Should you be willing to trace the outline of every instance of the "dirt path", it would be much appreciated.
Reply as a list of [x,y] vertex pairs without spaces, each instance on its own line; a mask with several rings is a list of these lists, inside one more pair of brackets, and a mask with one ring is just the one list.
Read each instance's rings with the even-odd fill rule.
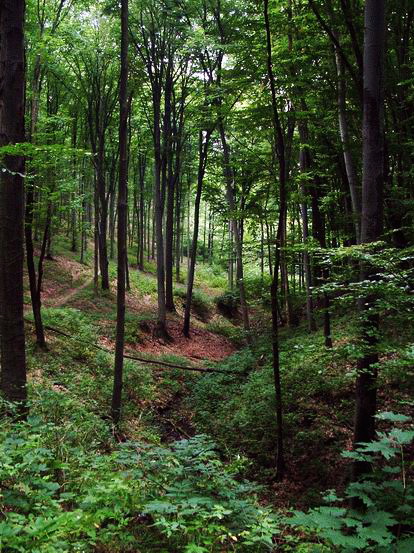
[[[43,306],[49,308],[49,307],[58,308],[62,307],[77,295],[81,291],[86,288],[93,283],[93,278],[89,279],[79,286],[71,289],[64,294],[53,299],[49,296],[44,298],[42,302]],[[25,306],[24,311],[24,316],[31,312],[32,308],[31,304]]]
[[73,289],[72,289],[62,296],[55,299],[51,301],[52,302],[46,306],[48,307],[53,307],[58,308],[63,306],[76,296],[79,292],[83,290],[93,283],[93,278],[89,279],[79,286]]

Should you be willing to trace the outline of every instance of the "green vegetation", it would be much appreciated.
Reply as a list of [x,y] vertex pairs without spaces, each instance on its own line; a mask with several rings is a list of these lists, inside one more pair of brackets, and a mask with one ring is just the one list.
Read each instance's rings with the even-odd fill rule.
[[414,553],[414,174],[412,160],[414,140],[414,0],[0,0],[0,553]]

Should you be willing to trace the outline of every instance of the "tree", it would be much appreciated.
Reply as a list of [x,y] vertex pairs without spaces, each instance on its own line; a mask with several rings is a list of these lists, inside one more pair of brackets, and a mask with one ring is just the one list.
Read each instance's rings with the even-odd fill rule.
[[112,399],[112,418],[115,424],[119,423],[121,412],[123,363],[125,332],[125,298],[127,251],[127,211],[128,207],[127,198],[128,168],[128,114],[129,110],[128,99],[128,0],[121,0],[121,67],[119,97],[120,110],[119,133],[119,176],[118,199],[118,237],[117,241],[118,251],[117,280],[117,305],[115,361],[113,394]]
[[[385,44],[385,0],[365,0],[365,14],[363,78],[363,150],[362,155],[363,167],[361,229],[361,243],[366,244],[378,241],[382,235],[383,229],[384,146],[383,137],[384,54]],[[354,443],[369,442],[375,439],[376,389],[378,354],[377,348],[379,325],[379,318],[375,308],[375,298],[371,294],[360,303],[361,314],[363,318],[362,327],[362,342],[365,350],[357,365]],[[353,475],[355,480],[368,470],[369,466],[366,462],[355,461]],[[364,262],[361,268],[361,282],[374,278],[372,269]]]
[[[24,158],[19,155],[6,154],[4,158],[0,176],[0,302],[1,316],[0,323],[1,345],[1,389],[8,400],[24,403],[26,399],[26,369],[24,323],[23,318],[23,269],[24,177],[25,165]],[[24,36],[25,0],[3,0],[0,6],[0,147],[24,142],[24,105],[25,71]]]
[[190,323],[192,299],[196,263],[199,228],[199,223],[200,207],[203,183],[207,162],[209,144],[213,128],[199,131],[198,150],[198,161],[197,184],[194,213],[193,236],[190,255],[190,262],[187,280],[187,287],[185,309],[184,317],[183,332],[186,337],[190,337]]
[[263,7],[266,37],[267,67],[268,78],[271,90],[272,120],[274,132],[274,141],[279,164],[279,217],[276,240],[274,269],[271,290],[272,322],[272,338],[273,368],[276,404],[277,435],[276,440],[277,449],[276,464],[277,475],[279,479],[283,478],[285,470],[283,434],[282,397],[280,373],[280,362],[278,328],[278,280],[281,256],[280,251],[284,241],[286,230],[287,204],[286,177],[286,159],[285,142],[277,106],[275,82],[273,71],[272,49],[268,0],[264,0]]

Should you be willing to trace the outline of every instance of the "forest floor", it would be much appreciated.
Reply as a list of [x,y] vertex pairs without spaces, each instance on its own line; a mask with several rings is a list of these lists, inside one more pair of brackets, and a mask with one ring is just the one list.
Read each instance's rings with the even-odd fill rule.
[[[184,301],[181,297],[176,297],[176,313],[168,313],[168,331],[172,340],[167,342],[154,336],[155,316],[157,305],[155,293],[140,293],[138,284],[132,282],[131,290],[126,292],[126,303],[128,316],[139,316],[137,333],[132,340],[126,340],[126,348],[130,351],[159,355],[165,354],[178,355],[193,361],[205,360],[210,361],[218,361],[232,354],[235,350],[234,345],[226,338],[208,330],[208,323],[222,319],[218,313],[205,312],[200,318],[197,313],[192,314],[192,329],[190,339],[185,337],[182,332]],[[116,295],[116,283],[112,282],[112,291],[104,293],[100,292],[96,298],[93,288],[93,268],[68,257],[72,252],[65,251],[65,255],[61,254],[53,256],[53,260],[46,260],[42,291],[42,305],[46,308],[55,308],[66,307],[79,309],[80,311],[112,314]],[[99,344],[114,350],[115,342],[110,336],[109,326],[114,326],[113,317],[102,317],[99,322],[101,328]],[[217,290],[203,283],[203,292],[213,299],[217,294]],[[156,286],[155,275],[147,271],[145,277],[152,286]],[[31,308],[30,297],[26,294],[25,314],[30,313]],[[130,271],[132,275],[137,271],[131,264]],[[105,335],[104,329],[109,331],[109,335]]]
[[[253,353],[243,348],[240,339],[238,321],[228,321],[217,310],[213,299],[224,291],[223,281],[200,268],[201,276],[196,283],[191,339],[186,339],[181,332],[184,284],[175,284],[176,313],[168,313],[168,327],[172,340],[167,342],[157,339],[153,332],[156,320],[156,281],[152,265],[148,264],[146,273],[139,273],[130,265],[131,290],[127,294],[126,351],[153,360],[161,360],[183,366],[212,366],[240,371],[240,380],[228,383],[212,376],[204,391],[193,392],[200,381],[197,373],[142,364],[138,378],[133,371],[126,385],[124,417],[121,434],[124,439],[140,439],[155,432],[165,442],[186,438],[197,433],[210,433],[223,450],[246,455],[254,463],[248,475],[265,483],[264,499],[279,506],[319,504],[321,491],[335,487],[343,488],[348,478],[348,463],[340,455],[341,450],[350,449],[352,441],[352,427],[354,366],[351,347],[354,321],[352,317],[339,315],[333,319],[334,348],[330,353],[324,349],[322,332],[310,335],[305,327],[281,330],[282,350],[281,355],[285,393],[286,454],[288,465],[288,478],[281,483],[274,480],[273,464],[274,417],[269,407],[269,397],[273,397],[269,337],[262,329],[266,328],[266,312],[253,310],[253,328],[257,325],[257,346]],[[46,324],[68,331],[112,351],[115,344],[116,294],[115,262],[110,263],[111,291],[94,293],[92,264],[81,264],[64,241],[58,244],[53,260],[46,261],[42,299]],[[47,386],[67,390],[76,384],[88,389],[73,392],[83,399],[84,394],[104,412],[110,401],[111,370],[113,359],[109,360],[104,382],[92,367],[89,381],[79,368],[90,362],[88,355],[76,352],[77,344],[47,332],[50,350],[63,358],[58,367],[49,368],[53,380],[44,381],[44,367],[51,365],[49,353],[34,352],[30,377]],[[382,357],[390,362],[390,369],[381,376],[379,406],[381,410],[409,411],[412,380],[402,381],[391,365],[400,354],[390,352]],[[408,342],[412,337],[408,328],[395,339]],[[30,317],[30,298],[26,292],[26,314]]]
[[[143,356],[153,362],[157,360],[169,362],[181,366],[195,366],[199,368],[226,359],[236,351],[236,345],[225,336],[209,329],[233,328],[233,324],[219,314],[214,304],[214,298],[222,292],[222,288],[212,287],[203,281],[195,289],[195,306],[191,321],[191,335],[188,339],[181,333],[184,307],[183,284],[174,284],[179,293],[175,296],[176,312],[167,314],[168,331],[172,340],[165,341],[156,337],[154,333],[157,309],[156,278],[150,263],[147,271],[139,273],[131,262],[130,269],[131,288],[126,295],[126,336],[125,351],[131,355]],[[45,260],[42,290],[43,321],[47,325],[46,336],[49,351],[45,353],[34,350],[34,364],[49,363],[50,353],[58,352],[64,347],[76,349],[83,345],[75,339],[80,331],[71,332],[74,341],[55,334],[50,328],[67,332],[72,328],[65,326],[65,319],[72,311],[74,317],[81,319],[84,315],[94,328],[92,342],[108,351],[115,352],[116,293],[115,263],[110,261],[111,291],[94,290],[92,260],[80,264],[77,254],[70,251],[65,240],[60,240],[51,259]],[[133,401],[140,409],[140,416],[130,415],[125,418],[122,434],[125,438],[141,438],[143,430],[141,418],[142,412],[150,413],[156,428],[160,431],[162,440],[168,442],[188,437],[195,434],[191,421],[194,415],[183,402],[195,375],[190,372],[149,365],[151,373],[157,383],[149,398],[142,401],[134,396]],[[31,306],[27,275],[25,275],[25,318],[31,321]],[[29,370],[29,379],[48,385],[40,370]],[[52,386],[54,390],[67,390],[61,383],[62,379],[58,374]],[[28,332],[34,345],[35,336],[33,327],[28,326]]]

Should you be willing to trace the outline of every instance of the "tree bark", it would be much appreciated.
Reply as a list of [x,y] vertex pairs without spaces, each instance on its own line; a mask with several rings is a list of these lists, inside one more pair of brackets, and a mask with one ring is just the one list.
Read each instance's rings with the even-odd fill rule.
[[230,159],[230,149],[228,144],[223,122],[220,119],[218,126],[223,150],[224,164],[224,173],[226,184],[226,193],[227,201],[230,213],[230,226],[234,242],[236,258],[236,278],[240,296],[240,302],[242,313],[243,325],[248,343],[251,343],[250,330],[250,325],[248,308],[246,299],[244,282],[243,267],[243,260],[242,247],[239,229],[236,216],[236,208],[234,196],[234,177]]
[[144,192],[145,184],[146,162],[146,156],[141,154],[140,154],[139,161],[139,214],[138,212],[139,220],[139,234],[138,238],[139,246],[139,250],[138,269],[143,272],[144,269],[144,243],[145,245],[144,236]]
[[117,284],[117,311],[116,334],[115,357],[113,390],[111,412],[114,424],[119,424],[121,413],[123,378],[123,368],[125,333],[125,297],[127,250],[127,210],[128,152],[128,96],[127,92],[128,80],[128,0],[121,0],[121,66],[119,100],[120,108],[119,139],[119,177],[118,200],[118,228],[117,245],[118,249]]
[[352,205],[356,244],[360,244],[360,228],[361,206],[360,193],[358,189],[357,175],[354,161],[350,145],[350,137],[347,118],[346,107],[346,87],[345,74],[343,64],[343,60],[338,51],[338,47],[335,47],[335,55],[338,83],[338,115],[340,136],[346,173],[348,182]]
[[197,182],[197,187],[195,200],[194,217],[193,237],[190,255],[190,261],[188,273],[186,301],[184,317],[183,334],[188,338],[190,334],[190,324],[192,297],[196,263],[197,255],[197,249],[199,229],[199,221],[201,197],[203,182],[207,161],[208,149],[210,138],[212,131],[208,129],[203,137],[203,131],[199,131],[199,156]]
[[[363,169],[362,192],[361,242],[365,244],[379,240],[383,231],[383,182],[384,178],[383,147],[383,97],[385,29],[385,0],[366,0],[364,22],[363,103]],[[375,423],[377,387],[378,336],[379,318],[375,311],[375,297],[370,296],[363,299],[360,306],[362,321],[361,337],[365,352],[357,365],[356,396],[354,444],[372,441],[375,437]],[[369,463],[356,461],[353,467],[353,478],[356,480],[370,469]],[[373,278],[373,269],[365,264],[361,267],[361,281]]]
[[272,339],[273,367],[276,407],[276,424],[277,428],[276,443],[276,463],[277,479],[283,479],[285,471],[282,400],[278,328],[278,276],[280,268],[280,250],[284,241],[286,225],[287,209],[285,140],[278,112],[275,82],[273,72],[272,51],[271,34],[268,7],[268,0],[263,0],[266,38],[267,70],[271,93],[272,119],[274,134],[274,141],[279,164],[279,218],[276,238],[275,257],[271,290],[272,324]]
[[304,247],[303,255],[305,275],[306,291],[306,308],[308,327],[310,331],[316,331],[316,325],[313,311],[312,284],[312,276],[311,271],[310,258],[308,250],[309,227],[308,220],[308,209],[307,198],[308,188],[305,181],[306,177],[311,165],[308,147],[309,140],[306,121],[299,124],[299,132],[301,141],[300,158],[300,170],[302,175],[301,186],[301,192],[302,198],[300,207],[302,218],[302,235]]
[[[26,373],[25,340],[23,314],[24,210],[24,177],[25,165],[24,158],[20,156],[5,156],[0,178],[0,292],[1,388],[8,401],[18,402],[23,413],[25,412],[26,390]],[[24,37],[25,0],[3,0],[0,4],[0,146],[24,142],[24,104],[25,70]]]

